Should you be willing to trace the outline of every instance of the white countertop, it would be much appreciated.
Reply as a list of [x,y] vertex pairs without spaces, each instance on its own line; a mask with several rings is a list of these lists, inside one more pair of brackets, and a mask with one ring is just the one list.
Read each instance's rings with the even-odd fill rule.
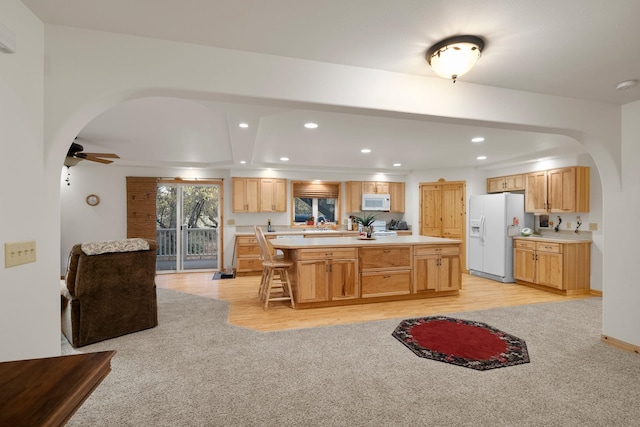
[[300,238],[302,237],[282,238],[274,239],[270,241],[273,247],[280,249],[324,248],[331,247],[349,247],[372,246],[394,246],[423,244],[427,245],[442,244],[458,244],[463,243],[459,240],[433,237],[412,235],[410,236],[394,236],[382,237],[370,240],[362,240],[357,237],[322,237],[316,238],[310,237]]
[[585,239],[575,238],[575,239],[563,237],[556,237],[542,236],[533,235],[529,236],[514,236],[513,239],[531,240],[535,241],[546,242],[551,242],[568,244],[583,243],[590,243],[593,241],[590,239]]

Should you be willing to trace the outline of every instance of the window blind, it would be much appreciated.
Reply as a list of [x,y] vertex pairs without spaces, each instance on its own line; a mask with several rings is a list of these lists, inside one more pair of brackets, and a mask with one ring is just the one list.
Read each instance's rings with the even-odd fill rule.
[[300,182],[293,182],[293,196],[301,198],[329,198],[338,199],[340,196],[340,183],[322,183]]

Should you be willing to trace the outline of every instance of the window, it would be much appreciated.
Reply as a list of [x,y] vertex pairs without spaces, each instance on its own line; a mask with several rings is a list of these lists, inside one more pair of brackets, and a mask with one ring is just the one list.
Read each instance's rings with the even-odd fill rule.
[[306,225],[311,218],[313,218],[313,224],[340,224],[340,183],[297,182],[292,182],[292,187],[293,225]]

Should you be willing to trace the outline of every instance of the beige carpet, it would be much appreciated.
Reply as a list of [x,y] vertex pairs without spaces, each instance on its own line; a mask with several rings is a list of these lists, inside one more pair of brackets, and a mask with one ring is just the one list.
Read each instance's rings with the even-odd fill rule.
[[[601,299],[595,298],[447,315],[484,322],[525,339],[532,363],[487,371],[478,371],[417,357],[391,335],[400,319],[299,330],[262,333],[227,324],[227,303],[159,288],[159,327],[79,349],[84,352],[114,349],[118,351],[112,362],[113,370],[74,416],[68,426],[394,426],[409,425],[432,426],[635,426],[640,422],[640,356],[607,346],[600,341]],[[63,339],[63,354],[75,351]]]

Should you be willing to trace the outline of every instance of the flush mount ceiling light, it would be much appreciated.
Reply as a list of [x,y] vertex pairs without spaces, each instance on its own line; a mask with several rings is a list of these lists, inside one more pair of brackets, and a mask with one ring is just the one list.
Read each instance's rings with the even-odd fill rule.
[[309,122],[304,124],[304,127],[308,129],[314,129],[318,127],[318,124],[311,122]]
[[629,80],[623,81],[617,84],[616,87],[617,90],[623,90],[628,89],[637,85],[638,81],[638,80],[633,79],[635,80]]
[[485,138],[483,137],[475,137],[470,140],[475,143],[484,142],[485,140]]
[[480,57],[482,49],[484,48],[484,40],[476,36],[468,35],[450,37],[441,41],[429,48],[426,54],[426,58],[435,73],[445,78],[451,78],[455,84],[456,79],[469,71]]

